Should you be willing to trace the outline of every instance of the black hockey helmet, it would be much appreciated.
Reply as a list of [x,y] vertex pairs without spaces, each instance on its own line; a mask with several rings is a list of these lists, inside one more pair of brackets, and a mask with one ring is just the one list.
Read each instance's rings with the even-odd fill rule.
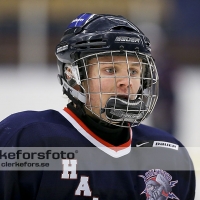
[[59,61],[66,63],[72,63],[76,59],[82,57],[82,54],[88,54],[107,51],[112,50],[112,51],[117,50],[137,51],[141,53],[147,54],[151,54],[150,40],[142,33],[142,31],[131,22],[121,16],[106,15],[104,14],[100,15],[85,13],[80,15],[74,20],[70,23],[62,38],[60,43],[56,46],[56,55]]
[[[141,87],[139,92],[138,90],[138,98],[132,102],[129,100],[125,102],[118,98],[113,94],[111,99],[107,103],[105,108],[101,108],[102,112],[106,112],[106,114],[108,121],[123,122],[121,126],[126,126],[123,124],[128,122],[134,125],[138,125],[153,109],[157,100],[158,92],[158,76],[154,61],[151,55],[151,48],[149,39],[145,36],[141,30],[128,20],[121,16],[117,16],[104,14],[96,14],[84,13],[80,15],[69,24],[64,34],[56,48],[56,53],[58,64],[58,68],[59,72],[58,77],[60,83],[63,87],[63,91],[72,101],[86,103],[87,93],[83,87],[81,91],[74,90],[74,86],[77,85],[81,86],[81,81],[87,79],[86,75],[86,61],[83,59],[89,59],[89,57],[94,57],[111,54],[122,55],[133,55],[137,57],[140,64],[144,66],[143,73],[141,80]],[[144,89],[148,89],[150,94],[144,96]],[[70,73],[66,74],[66,69],[70,67]],[[66,76],[71,76],[70,80],[66,80]],[[118,105],[113,105],[113,102],[118,103]],[[136,105],[134,108],[129,105]],[[155,88],[156,85],[156,89],[152,89],[153,86]],[[101,116],[97,115],[100,119],[101,119]]]

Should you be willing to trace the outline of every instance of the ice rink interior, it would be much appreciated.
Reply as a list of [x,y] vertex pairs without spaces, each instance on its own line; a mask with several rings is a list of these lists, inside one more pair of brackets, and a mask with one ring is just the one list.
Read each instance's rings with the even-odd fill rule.
[[[62,95],[62,90],[57,80],[57,71],[55,55],[54,56],[55,47],[68,23],[81,13],[87,12],[96,13],[108,13],[122,15],[135,23],[149,37],[158,68],[162,71],[161,78],[165,87],[169,89],[168,84],[171,84],[174,95],[173,105],[169,102],[167,97],[162,99],[168,103],[161,108],[157,107],[158,118],[168,112],[172,106],[173,106],[173,120],[168,116],[163,120],[169,125],[173,121],[173,126],[174,135],[186,146],[193,160],[196,172],[197,178],[196,200],[200,200],[200,109],[200,91],[199,87],[200,83],[200,59],[199,55],[200,43],[200,28],[199,24],[200,14],[199,9],[200,5],[200,1],[174,0],[176,1],[162,0],[153,0],[149,1],[133,0],[103,0],[99,1],[89,0],[85,0],[82,5],[79,0],[67,1],[60,0],[52,1],[44,0],[40,1],[22,0],[19,1],[13,0],[7,1],[0,1],[0,111],[0,121],[10,114],[26,110],[39,110],[52,109],[61,110],[68,102],[67,97]],[[151,116],[144,123],[153,125],[153,120]],[[164,88],[163,93],[168,92]]]

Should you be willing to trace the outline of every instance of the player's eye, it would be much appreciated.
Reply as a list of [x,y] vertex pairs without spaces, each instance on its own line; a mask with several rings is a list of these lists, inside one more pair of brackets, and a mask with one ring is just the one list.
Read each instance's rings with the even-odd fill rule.
[[110,68],[106,68],[105,71],[110,74],[114,74],[116,72],[115,68],[111,67]]
[[139,76],[140,74],[140,70],[136,69],[129,69],[130,76]]

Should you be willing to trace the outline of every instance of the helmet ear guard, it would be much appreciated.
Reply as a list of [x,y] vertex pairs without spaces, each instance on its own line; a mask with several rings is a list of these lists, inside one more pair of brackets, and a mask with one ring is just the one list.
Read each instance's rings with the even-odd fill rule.
[[[84,89],[81,84],[80,75],[79,70],[77,65],[72,66],[69,62],[67,63],[63,63],[58,60],[58,64],[57,62],[59,73],[57,76],[59,83],[62,85],[63,93],[67,95],[69,99],[77,105],[77,107],[81,107],[83,106],[81,105],[86,103],[86,95],[84,91]],[[80,89],[77,89],[78,88]]]
[[79,70],[77,65],[73,66],[69,64],[65,64],[64,69],[65,80],[66,80],[71,87],[72,87],[76,85],[81,85]]

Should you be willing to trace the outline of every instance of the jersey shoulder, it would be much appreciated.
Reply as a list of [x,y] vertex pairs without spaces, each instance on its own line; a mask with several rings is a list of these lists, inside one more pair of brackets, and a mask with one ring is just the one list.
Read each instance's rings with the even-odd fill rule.
[[9,116],[2,121],[0,123],[0,146],[6,146],[7,143],[13,138],[17,135],[21,138],[22,136],[22,132],[26,132],[27,136],[28,138],[29,136],[29,141],[38,135],[42,133],[45,128],[44,134],[48,131],[50,135],[52,132],[53,127],[56,127],[58,131],[58,133],[60,128],[57,127],[62,127],[65,126],[65,127],[70,126],[69,122],[57,111],[53,110],[45,110],[43,111],[25,111],[13,114]]
[[[0,128],[6,128],[6,130],[13,129],[19,129],[33,123],[42,122],[46,123],[45,122],[49,123],[53,122],[54,123],[60,123],[60,117],[58,116],[61,116],[59,112],[54,110],[45,110],[43,111],[25,111],[12,114],[0,122]],[[54,120],[57,119],[56,121]]]
[[142,124],[138,126],[133,128],[133,139],[140,141],[162,141],[174,143],[180,145],[178,146],[183,146],[181,142],[176,139],[173,135],[163,130],[149,126]]
[[[169,133],[165,131],[152,127],[145,125],[140,125],[140,126],[133,128],[133,133],[132,146],[139,147],[143,147],[145,148],[141,148],[144,155],[148,157],[149,158],[154,158],[153,161],[154,163],[157,155],[157,163],[159,163],[164,157],[163,163],[169,163],[175,168],[172,168],[173,170],[178,168],[176,167],[179,166],[178,170],[186,170],[193,171],[194,169],[193,163],[188,152],[186,147],[178,140],[172,135]],[[151,147],[148,149],[144,147],[146,147]]]

